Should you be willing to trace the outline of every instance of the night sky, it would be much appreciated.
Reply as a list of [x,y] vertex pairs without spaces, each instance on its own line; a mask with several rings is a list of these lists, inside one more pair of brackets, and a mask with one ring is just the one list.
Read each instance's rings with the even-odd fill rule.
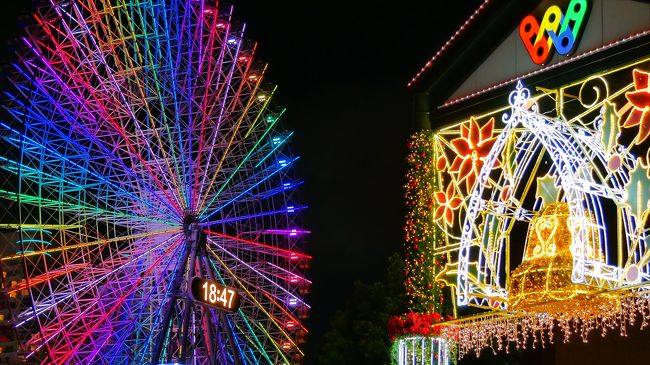
[[235,17],[246,21],[248,38],[258,41],[258,58],[270,63],[267,79],[279,85],[276,100],[287,108],[285,123],[296,134],[291,146],[302,158],[296,173],[305,180],[303,199],[310,205],[305,224],[312,232],[308,242],[313,261],[309,277],[314,282],[308,301],[312,306],[312,316],[309,322],[310,342],[315,343],[327,329],[329,318],[344,302],[354,280],[374,281],[383,279],[388,256],[403,248],[404,197],[406,141],[412,129],[410,94],[406,84],[482,2],[475,1],[441,3],[436,1],[406,1],[387,6],[375,1],[325,1],[316,6],[296,6],[293,2],[243,1],[235,5]]

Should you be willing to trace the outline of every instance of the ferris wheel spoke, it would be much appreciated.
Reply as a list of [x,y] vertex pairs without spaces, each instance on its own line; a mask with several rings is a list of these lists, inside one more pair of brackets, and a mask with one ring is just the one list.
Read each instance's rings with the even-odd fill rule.
[[[166,184],[170,184],[170,180],[176,191],[179,204],[184,207],[188,206],[186,192],[183,192],[180,183],[180,174],[177,167],[175,172],[170,165],[170,160],[167,155],[166,149],[170,147],[173,166],[178,166],[174,143],[165,143],[159,132],[159,128],[155,123],[159,118],[164,125],[164,130],[169,138],[171,135],[162,95],[162,89],[158,86],[154,93],[159,103],[159,109],[152,113],[152,108],[148,102],[143,104],[148,116],[147,120],[152,124],[142,126],[153,132],[157,145],[156,151],[160,152],[168,173],[163,175]],[[147,47],[150,41],[149,34],[146,30],[138,32],[134,28],[134,22],[129,12],[124,11],[124,14],[130,27],[131,34],[125,35],[122,31],[122,27],[114,27],[119,31],[114,38],[121,39],[132,37],[130,35],[139,36],[143,33],[145,41],[145,51],[146,55],[142,55],[142,51],[138,42],[133,42],[137,59],[133,60],[129,58],[126,59],[128,64],[122,69],[126,72],[139,68],[133,63],[137,62],[151,69],[153,76],[157,86],[159,85],[158,67],[151,54],[151,47]],[[150,98],[142,81],[139,77],[134,77],[138,88],[139,97],[142,101]],[[143,14],[141,7],[135,6],[134,8],[142,19],[147,19]],[[154,150],[147,144],[149,153],[155,154]],[[110,27],[106,27],[104,23],[102,23],[110,35]],[[160,170],[162,168],[159,163],[157,158],[156,163]],[[140,133],[144,134],[144,129],[140,126]],[[147,137],[143,139],[147,142]]]
[[[248,335],[252,336],[253,341],[252,342],[259,350],[260,354],[263,355],[266,360],[270,363],[272,362],[262,344],[258,335],[255,330],[251,325],[251,321],[244,312],[240,310],[239,313],[244,323],[247,332],[243,330],[241,332],[245,333],[247,337]],[[261,332],[266,338],[267,336],[272,342],[274,339],[269,336],[267,332],[262,328]]]
[[212,236],[221,238],[230,242],[229,247],[239,250],[240,249],[262,252],[266,254],[278,257],[300,259],[311,259],[311,256],[298,251],[296,251],[266,244],[221,233],[209,230],[203,230],[207,234],[209,239]]
[[[173,279],[169,280],[169,284],[160,288],[159,283],[164,282],[168,272],[176,272],[175,268],[180,264],[180,255],[173,255],[162,268],[157,275],[150,275],[149,280],[151,287],[147,289],[143,290],[143,294],[134,298],[131,305],[124,306],[132,314],[126,313],[122,315],[125,319],[123,324],[115,323],[115,339],[110,349],[106,350],[107,354],[113,354],[112,358],[126,357],[124,355],[120,355],[122,344],[129,343],[132,352],[124,361],[132,360],[139,354],[140,359],[139,363],[144,363],[144,358],[148,352],[148,345],[157,323],[160,316],[160,311],[164,298],[168,296]],[[96,356],[100,349],[98,348],[92,356]],[[149,323],[153,324],[151,328],[145,325]]]
[[[107,178],[98,170],[108,167],[114,170],[124,169],[128,176],[134,174],[117,157],[111,154],[103,143],[94,136],[89,134],[83,125],[79,125],[72,117],[58,107],[52,96],[48,94],[42,94],[65,118],[64,122],[74,125],[77,130],[82,129],[82,135],[96,147],[91,154],[90,147],[81,146],[78,141],[68,136],[61,131],[58,126],[39,109],[31,108],[14,98],[15,102],[23,107],[33,117],[34,123],[44,123],[44,130],[54,131],[59,137],[60,150],[71,148],[79,152],[76,156],[64,155],[52,146],[47,146],[3,123],[0,124],[9,134],[5,139],[9,144],[21,149],[26,159],[22,163],[6,158],[6,164],[2,167],[13,173],[20,173],[22,177],[46,185],[51,185],[65,193],[96,186],[103,186],[122,196],[127,196],[150,208],[172,217],[170,213],[165,211],[146,200]],[[53,167],[63,163],[68,168],[66,175],[60,177],[51,173],[44,172],[41,167],[48,160]],[[17,118],[22,117],[12,110],[11,113]],[[32,160],[34,167],[28,165]],[[110,166],[116,162],[119,166]],[[52,138],[47,142],[52,143]],[[32,128],[37,127],[33,123]],[[153,190],[148,190],[155,194]]]
[[61,213],[74,213],[85,218],[93,217],[98,220],[107,219],[113,220],[119,225],[121,221],[123,225],[127,225],[127,222],[133,219],[155,223],[167,224],[172,222],[147,217],[113,211],[83,204],[77,204],[36,196],[24,194],[19,194],[4,190],[0,190],[0,198],[18,202],[22,204],[35,206],[41,209],[49,209]]
[[[139,359],[139,363],[145,363],[145,356],[154,356],[151,352],[152,341],[161,330],[159,329],[161,320],[164,317],[163,312],[165,299],[172,295],[173,286],[175,282],[175,277],[183,270],[181,268],[183,264],[183,255],[177,254],[174,266],[171,271],[171,276],[164,290],[164,296],[159,300],[159,304],[155,309],[151,310],[150,319],[149,321],[150,325],[149,330],[145,337],[143,338],[142,349]],[[150,361],[154,361],[152,358]]]
[[[275,166],[272,166],[257,174],[253,177],[258,179],[251,179],[250,185],[246,187],[243,191],[232,195],[236,195],[223,203],[218,205],[217,208],[209,212],[205,211],[199,216],[202,222],[208,221],[211,217],[239,199],[252,191],[262,184],[286,169],[299,159],[299,156],[292,159],[283,160]],[[208,206],[211,206],[219,196],[218,194],[212,197]]]
[[[186,43],[189,47],[189,55],[201,55],[204,51],[201,46],[203,37],[200,33],[202,32],[204,15],[200,14],[193,18],[190,13],[198,11],[189,7],[183,22],[185,32],[181,33],[186,35]],[[188,133],[187,143],[188,149],[187,158],[190,171],[190,180],[193,175],[197,175],[199,166],[197,161],[200,160],[200,149],[204,131],[204,124],[201,125],[201,135],[199,138],[199,149],[196,158],[194,157],[196,139],[194,134],[196,118],[201,118],[201,115],[195,115],[193,111],[188,111],[187,115]],[[187,97],[193,104],[196,97],[195,92],[200,80],[193,79],[198,76],[198,69],[196,75],[193,72],[195,67],[194,63],[198,62],[200,67],[200,60],[193,59],[189,59],[184,67],[184,78],[180,80],[181,85],[187,94]],[[196,187],[190,187],[188,208],[193,211],[194,203],[194,199]],[[181,53],[177,54],[179,62],[181,59]]]
[[[42,293],[36,289],[36,284],[26,281],[32,291],[32,295],[36,298],[41,298],[35,308],[35,312],[31,313],[27,310],[24,315],[19,316],[20,322],[15,326],[20,326],[33,319],[37,316],[47,315],[52,310],[58,310],[58,307],[66,303],[70,303],[74,306],[76,302],[75,298],[78,298],[95,290],[98,285],[102,285],[113,276],[122,271],[129,270],[133,271],[135,264],[142,262],[152,255],[156,250],[160,250],[174,240],[179,234],[170,237],[142,251],[126,260],[116,262],[114,267],[104,268],[99,266],[91,267],[90,263],[81,262],[77,264],[69,264],[69,269],[65,274],[72,272],[78,272],[80,277],[84,277],[84,280],[75,282],[68,279],[57,284],[64,290],[58,289],[50,283],[48,287],[44,287]],[[47,295],[50,290],[55,290],[56,295]],[[58,275],[54,276],[50,275],[49,280],[56,279]],[[85,254],[80,257],[86,257],[89,255]],[[70,262],[75,262],[71,258]],[[31,279],[28,275],[28,280]]]
[[[225,259],[221,258],[215,251],[209,248],[208,249],[224,268],[227,272],[232,273],[235,267],[248,269],[257,274],[259,281],[257,284],[247,283],[245,279],[241,278],[241,274],[232,278],[239,284],[249,284],[243,288],[250,295],[249,287],[252,290],[262,290],[268,295],[276,299],[275,303],[284,311],[286,310],[278,304],[285,301],[277,296],[284,294],[286,301],[292,301],[297,304],[302,301],[296,294],[291,292],[282,286],[278,284],[267,275],[243,260],[239,257],[228,250],[224,246],[217,243],[213,240],[209,240],[209,243],[225,253],[233,263],[233,265],[227,265]],[[263,283],[278,292],[276,294],[272,294],[261,286]],[[268,314],[268,312],[260,304],[260,309],[264,311]]]
[[[244,310],[240,308],[236,313],[238,317],[246,327],[243,330],[241,324],[236,324],[239,332],[249,340],[249,344],[257,349],[260,356],[262,356],[271,364],[272,362],[267,353],[267,351],[261,343],[258,335],[251,325],[250,320]],[[225,280],[224,276],[219,272],[221,272],[212,259],[206,258],[208,274],[208,277],[216,276],[216,278],[224,285],[230,285]],[[225,357],[225,349],[226,347],[220,338],[219,341],[219,347],[222,349],[221,354]],[[213,314],[215,311],[211,309],[210,312],[213,316],[213,321],[218,321],[217,316]],[[257,363],[257,357],[252,353],[252,349],[249,348],[253,359]],[[232,362],[224,358],[222,363],[227,364]],[[232,269],[229,274],[233,274]],[[244,354],[240,352],[243,356]]]
[[[78,157],[63,154],[51,146],[46,146],[19,132],[5,124],[0,125],[15,137],[6,140],[32,157],[36,161],[40,161],[46,157],[52,159],[55,167],[57,163],[65,163],[69,168],[65,181],[71,181],[92,177],[98,183],[108,187],[119,193],[130,197],[166,215],[170,214],[155,207],[149,202],[131,192],[100,174],[100,170],[106,168],[108,161],[110,169],[124,171],[126,175],[136,178],[140,183],[144,182],[135,176],[135,172],[125,165],[123,161],[113,154],[105,144],[78,119],[71,116],[69,111],[62,109],[53,96],[41,82],[28,75],[26,71],[17,68],[23,75],[27,79],[38,85],[42,96],[64,119],[64,129],[71,125],[90,143],[90,147],[85,147],[80,144],[78,139],[71,138],[60,129],[61,127],[43,113],[41,109],[33,108],[26,105],[13,96],[12,100],[26,110],[35,118],[31,126],[34,131],[38,128],[37,124],[44,124],[44,130],[50,130],[56,133],[59,137],[61,149],[71,148],[78,151]],[[15,110],[10,111],[18,120],[21,116]],[[42,173],[30,175],[40,179],[43,175]],[[52,77],[58,77],[56,71],[52,70]],[[151,193],[156,194],[154,190],[144,185]],[[45,149],[48,153],[44,154],[40,151]],[[93,185],[86,181],[85,186]],[[90,152],[91,145],[94,149]],[[110,166],[114,163],[118,165]],[[14,83],[17,88],[20,87]]]
[[101,316],[90,325],[83,322],[83,330],[70,352],[68,352],[64,358],[67,359],[73,356],[79,356],[81,347],[96,330],[108,320],[113,313],[123,305],[128,298],[160,264],[163,259],[175,251],[175,250],[181,241],[181,237],[178,237],[174,243],[173,243],[158,257],[154,261],[128,289],[124,294],[114,300],[113,303],[101,303],[112,305],[106,310],[101,310]]
[[231,223],[242,221],[270,216],[287,214],[288,213],[295,213],[308,208],[307,206],[288,206],[282,209],[263,212],[246,215],[240,215],[230,216],[217,220],[206,222],[202,225],[209,226]]
[[107,238],[90,241],[57,247],[49,248],[38,251],[22,252],[12,255],[5,256],[0,259],[0,261],[6,261],[19,259],[42,255],[51,255],[58,252],[89,248],[89,247],[94,246],[104,245],[112,242],[136,240],[142,238],[172,233],[178,233],[180,229],[168,229],[166,230],[156,231],[123,236],[119,236],[111,238]]
[[[242,42],[236,42],[236,47],[228,47],[231,37],[231,23],[225,24],[212,12],[202,8],[202,13],[212,16],[210,37],[216,36],[218,27],[226,27],[223,36],[218,39],[222,46],[217,56],[216,62],[213,62],[213,52],[214,42],[209,42],[208,49],[202,56],[203,60],[199,64],[204,67],[207,62],[207,81],[205,85],[203,96],[203,117],[201,123],[201,133],[196,168],[194,187],[194,195],[196,199],[200,199],[207,175],[200,170],[206,139],[205,128],[208,117],[214,119],[217,126],[211,139],[210,152],[213,152],[216,138],[221,129],[222,123],[229,116],[236,105],[246,84],[245,76],[237,80],[235,71],[239,69],[241,75],[246,76],[250,67],[255,47],[246,55],[239,56],[242,51]],[[214,94],[209,93],[215,68],[217,72],[217,78],[214,84],[218,87]],[[228,58],[235,60],[227,68],[224,64],[224,60],[229,52],[233,52]],[[206,167],[210,166],[213,153],[208,153]],[[223,102],[212,104],[207,102],[209,97]],[[242,40],[244,31],[235,37]],[[239,84],[238,88],[233,88],[235,83]],[[202,182],[198,183],[200,175]]]
[[[99,17],[95,4],[91,2],[89,12],[94,15],[94,24],[99,27],[107,34],[107,39],[96,38],[99,49],[109,49],[113,59],[120,60],[119,52],[129,52],[126,42],[118,42],[136,35],[144,40],[144,51],[138,42],[133,42],[134,55],[137,59],[126,58],[125,62],[115,62],[119,74],[135,74],[138,67],[134,62],[139,62],[151,72],[156,84],[155,90],[148,90],[139,77],[132,77],[137,87],[138,97],[142,100],[155,98],[157,102],[145,103],[141,106],[146,112],[146,120],[151,124],[143,126],[153,133],[157,147],[155,151],[159,151],[165,166],[161,166],[157,158],[155,162],[159,169],[168,172],[162,176],[166,183],[173,186],[180,205],[187,206],[180,179],[182,175],[178,169],[178,162],[175,143],[166,143],[159,131],[165,132],[168,138],[172,136],[163,96],[164,89],[159,86],[162,82],[158,64],[155,57],[160,57],[158,43],[161,37],[158,31],[158,27],[153,27],[153,33],[147,32],[148,11],[144,11],[139,7],[133,7],[133,17],[127,9],[128,5],[123,3],[118,7],[109,7],[111,18],[116,19],[123,15],[129,25],[129,34],[125,34],[122,27],[111,27]],[[149,145],[147,136],[141,127],[140,133],[148,147],[148,153],[153,153],[154,149]],[[170,149],[171,161],[170,166],[170,158],[167,154],[167,149]],[[152,47],[157,51],[156,55],[152,55]],[[135,18],[140,19],[141,23],[136,24]],[[116,9],[120,9],[119,15],[115,13]],[[156,125],[156,120],[160,120],[160,125]],[[122,43],[122,47],[114,45]],[[156,22],[155,18],[149,20]],[[157,110],[152,109],[157,106]]]
[[[93,111],[101,116],[97,119],[100,125],[118,134],[126,145],[120,150],[135,161],[140,163],[144,169],[142,173],[150,178],[166,197],[166,203],[171,205],[174,210],[181,214],[183,210],[180,206],[178,198],[170,195],[156,173],[151,168],[149,162],[142,155],[134,144],[132,135],[136,133],[143,138],[138,141],[152,151],[148,139],[142,131],[137,118],[121,90],[122,90],[112,73],[108,73],[108,78],[102,76],[98,68],[109,68],[105,58],[101,51],[96,49],[90,51],[90,47],[96,47],[95,40],[90,36],[86,41],[90,44],[83,44],[74,35],[80,32],[73,32],[61,14],[61,24],[73,36],[66,36],[65,39],[70,42],[71,50],[67,50],[56,38],[49,22],[40,21],[50,37],[50,41],[55,45],[55,52],[61,55],[61,61],[65,69],[58,72],[69,75],[70,79],[81,92],[89,94],[92,104],[86,103]],[[83,65],[72,65],[72,59],[79,58],[87,60]],[[62,14],[73,17],[59,6],[57,10]],[[118,90],[118,99],[113,98],[114,90]],[[83,29],[83,34],[91,34],[87,27]],[[92,83],[98,80],[100,87],[93,87]],[[135,133],[126,132],[132,127],[136,128]],[[113,89],[108,88],[110,84],[115,85]],[[160,170],[157,159],[154,162]],[[79,67],[83,67],[83,72],[80,72]]]
[[[277,136],[272,138],[272,142],[273,148],[255,164],[254,168],[258,168],[270,157],[276,154],[277,151],[293,136],[293,132],[289,132],[286,136]],[[265,132],[261,138],[265,137],[267,132]]]
[[[260,336],[265,337],[274,344],[276,339],[271,336],[268,331],[261,326],[255,326],[259,328],[255,329],[251,325],[251,320],[246,313],[251,311],[240,308],[237,312],[238,319],[242,319],[238,323],[243,321],[243,328],[241,324],[237,324],[237,327],[240,333],[245,337],[253,340],[252,344],[258,349],[260,354],[270,363],[272,363],[266,350],[260,340]],[[215,271],[213,271],[223,285],[228,285],[228,284],[218,268],[214,263],[214,260],[210,259],[209,261],[210,267]],[[233,271],[226,267],[225,271],[232,277],[236,277]],[[252,294],[247,288],[243,288],[246,293],[250,295]],[[229,364],[230,362],[224,359],[224,364]],[[217,260],[220,264],[224,262],[217,258]],[[253,355],[253,359],[257,362],[257,358]],[[213,252],[213,256],[217,254]]]
[[[140,138],[137,140],[146,146],[145,155],[154,156],[153,162],[167,186],[172,186],[176,187],[176,193],[173,197],[180,211],[183,194],[180,189],[179,182],[173,177],[180,176],[172,171],[166,151],[167,145],[163,145],[158,129],[155,124],[158,114],[164,114],[164,108],[162,113],[153,113],[149,103],[144,103],[140,106],[130,105],[124,93],[120,93],[121,100],[130,107],[126,109]],[[93,35],[87,38],[94,48],[94,53],[100,55],[101,66],[109,67],[106,55],[110,55],[112,59],[119,60],[119,54],[112,45],[111,40],[102,45],[100,37],[94,36],[84,19],[78,19],[78,23],[84,28],[87,33]],[[117,74],[121,75],[136,74],[141,71],[135,71],[141,66],[136,66],[135,62],[149,68],[155,75],[156,69],[155,64],[146,65],[147,57],[143,56],[138,42],[133,42],[135,59],[126,58],[126,62],[114,62],[118,69]],[[126,9],[126,5],[123,3],[124,11],[119,14],[124,17],[129,25],[128,34],[123,31],[123,27],[117,26],[117,33],[112,32],[101,20],[96,22],[112,40],[118,39],[122,40],[141,35],[134,29],[134,22],[130,14]],[[137,99],[146,100],[150,97],[140,78],[136,76],[129,79],[133,81],[137,87]],[[145,120],[153,125],[142,125],[136,114],[137,108],[144,111],[146,116]],[[158,143],[157,148],[153,148],[150,142],[149,134],[143,128],[152,133]],[[115,90],[122,90],[116,78],[109,74],[109,79],[115,86]],[[119,16],[114,13],[115,7],[109,7],[113,20]],[[137,150],[131,149],[142,162],[141,154]],[[165,166],[162,166],[157,152],[161,153]],[[150,40],[148,35],[145,31],[144,38],[146,44]],[[113,53],[100,52],[106,48],[110,49]],[[151,173],[155,181],[159,183],[157,176]],[[120,123],[119,128],[126,130]],[[156,96],[160,97],[159,88]],[[134,9],[139,12],[139,7]],[[130,51],[125,48],[125,52]],[[95,66],[94,70],[99,69]],[[158,184],[161,189],[162,185]]]
[[[200,193],[203,197],[202,201],[198,203],[196,211],[200,212],[205,209],[206,205],[208,206],[213,202],[207,202],[208,193],[212,188],[223,166],[224,162],[229,155],[234,141],[243,122],[252,117],[248,115],[255,104],[256,99],[251,97],[247,102],[242,111],[239,117],[232,128],[230,138],[227,143],[221,154],[221,158],[212,172],[211,169],[206,169],[201,186],[202,187],[206,186],[205,182],[208,175],[212,175],[211,179],[203,193]],[[253,110],[252,113],[255,119],[254,124],[270,100],[270,98],[266,98],[262,109],[258,111]],[[253,90],[250,94],[255,94],[261,83],[262,78],[261,76],[253,81],[254,85]],[[214,134],[212,146],[214,146],[219,128],[214,131]],[[205,165],[207,166],[211,166],[210,160]]]
[[[257,285],[247,282],[241,275],[237,275],[229,265],[213,250],[209,248],[207,249],[219,263],[220,266],[227,272],[229,277],[233,279],[237,286],[243,290],[247,294],[246,298],[251,298],[258,310],[263,312],[266,318],[276,330],[302,354],[302,352],[297,345],[291,336],[285,331],[280,322],[269,310],[278,309],[285,314],[295,318],[294,316],[289,313],[275,296],[262,289]],[[277,339],[270,335],[268,331],[258,321],[258,325],[264,334],[272,343],[284,358],[284,355],[278,346]],[[299,301],[301,300],[273,282],[262,273],[258,273],[260,277],[266,280],[268,284],[284,292]],[[225,252],[236,261],[238,265],[243,265],[249,269],[255,270],[246,263],[242,261],[231,253],[224,250],[222,246],[213,243],[216,247]],[[264,304],[259,300],[257,295],[254,295],[253,292],[262,291],[263,297],[270,301],[273,306],[269,306]],[[242,313],[245,310],[239,309]]]
[[289,180],[286,176],[281,176],[282,182],[277,186],[273,187],[268,187],[266,191],[252,192],[241,198],[239,201],[243,203],[251,201],[256,202],[262,201],[268,199],[270,199],[282,194],[286,194],[292,192],[297,187],[303,184],[305,181],[293,181]]
[[[87,288],[89,292],[94,289],[99,282],[108,278],[101,278],[89,287],[80,289],[70,297],[74,301],[67,301],[65,297],[53,304],[57,306],[53,308],[56,313],[53,320],[47,325],[43,324],[41,332],[43,335],[38,342],[33,343],[37,347],[29,356],[45,345],[52,349],[57,349],[50,352],[57,358],[63,356],[68,358],[72,352],[69,333],[87,329],[87,325],[95,319],[101,319],[105,314],[103,309],[105,303],[101,301],[106,298],[103,296],[91,296],[92,299],[82,298]],[[74,305],[81,300],[84,304],[83,309]],[[106,333],[106,330],[101,331],[97,329],[97,332]],[[43,309],[40,314],[45,313]]]
[[[170,65],[175,64],[173,58],[173,47],[171,43],[172,38],[171,34],[172,24],[177,24],[171,21],[167,15],[167,11],[161,7],[157,7],[159,19],[153,27],[156,35],[162,34],[164,36],[163,45],[156,43],[155,49],[158,56],[157,60],[162,64],[166,64]],[[170,147],[174,153],[173,153],[176,171],[180,176],[179,182],[185,187],[189,186],[187,174],[185,170],[187,163],[185,159],[185,143],[180,122],[176,122],[167,132],[170,139]],[[173,108],[169,108],[161,98],[160,103],[161,110],[171,110],[171,116],[167,116],[168,113],[162,113],[163,117],[173,123],[180,115],[181,110],[180,101],[180,92],[175,82],[166,82],[165,77],[161,80],[157,79],[156,88],[162,83],[164,91],[168,94],[166,99],[171,99]],[[170,80],[177,80],[178,67],[171,67],[168,71]],[[185,188],[185,194],[183,195],[186,207],[190,207],[187,188]],[[163,26],[162,33],[158,28],[161,23]],[[174,12],[175,7],[171,8],[170,15]],[[175,145],[178,145],[178,154],[175,153],[176,149]],[[165,123],[167,129],[169,123]],[[180,158],[180,164],[176,163]],[[176,129],[173,133],[170,131]],[[176,139],[172,138],[176,135]]]
[[[228,187],[231,181],[250,158],[257,152],[259,152],[259,147],[284,112],[284,109],[269,125],[258,140],[248,152],[238,165],[223,182],[219,183],[220,187],[218,191],[214,194],[214,198],[209,202],[211,203]],[[272,155],[290,138],[293,133],[289,133],[285,138],[275,137],[272,140],[273,148],[265,155],[261,159],[254,167],[255,169],[259,168],[262,163]],[[207,188],[206,193],[207,195],[210,191],[210,187]],[[204,175],[206,176],[211,173]]]

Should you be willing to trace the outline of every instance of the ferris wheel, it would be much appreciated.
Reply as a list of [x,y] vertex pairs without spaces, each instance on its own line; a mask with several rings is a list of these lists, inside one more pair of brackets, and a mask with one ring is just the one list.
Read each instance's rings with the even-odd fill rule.
[[21,351],[28,362],[55,364],[141,364],[145,363],[230,364],[285,364],[299,362],[309,306],[303,301],[311,283],[303,276],[310,258],[303,250],[305,231],[299,225],[299,214],[304,208],[293,195],[301,181],[293,179],[290,172],[297,159],[286,148],[293,133],[279,128],[283,110],[273,109],[270,102],[275,89],[262,82],[266,66],[254,63],[255,46],[243,38],[245,26],[231,19],[232,8],[217,8],[215,0],[69,1],[52,0],[36,13],[12,72],[5,117],[0,123],[2,180],[0,187],[3,237],[14,237],[15,253],[2,256],[2,265],[19,264],[24,270],[24,279],[8,288],[9,293],[24,295],[23,307],[17,307],[14,318]]

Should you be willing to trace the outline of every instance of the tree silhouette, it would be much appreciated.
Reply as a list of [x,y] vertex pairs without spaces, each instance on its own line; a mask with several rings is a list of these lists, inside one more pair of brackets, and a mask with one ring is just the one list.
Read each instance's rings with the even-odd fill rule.
[[373,365],[390,364],[389,354],[390,342],[387,331],[387,323],[390,316],[404,311],[406,298],[404,294],[404,262],[402,256],[396,253],[389,257],[386,275],[384,280],[368,284],[358,281],[354,281],[352,294],[345,303],[344,307],[336,312],[330,320],[330,329],[325,333],[321,350],[318,359],[320,364],[327,365],[336,364]]

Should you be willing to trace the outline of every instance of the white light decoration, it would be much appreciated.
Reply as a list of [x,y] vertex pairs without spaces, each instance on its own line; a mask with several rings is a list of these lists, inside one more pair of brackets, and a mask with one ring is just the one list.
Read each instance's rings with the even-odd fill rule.
[[441,338],[416,336],[412,337],[407,337],[398,339],[397,353],[398,365],[418,364],[439,365],[450,365],[450,360],[449,356],[450,350],[447,341]]
[[[507,202],[501,201],[499,186],[519,186],[527,183],[530,176],[530,169],[543,154],[549,155],[551,166],[549,174],[557,177],[563,196],[569,207],[571,219],[573,264],[572,279],[574,283],[582,283],[605,289],[621,288],[630,284],[624,274],[632,264],[636,273],[631,278],[636,283],[650,281],[646,266],[640,271],[635,259],[624,267],[609,263],[607,227],[603,210],[603,200],[609,200],[621,207],[626,199],[626,186],[630,179],[630,172],[637,164],[634,157],[628,153],[623,159],[621,167],[603,176],[594,172],[599,168],[606,167],[610,156],[605,150],[599,131],[586,128],[580,124],[547,117],[538,113],[536,104],[530,99],[530,92],[519,82],[510,97],[511,112],[504,115],[505,126],[485,161],[474,189],[470,195],[460,242],[457,292],[459,305],[472,304],[483,306],[506,308],[507,291],[501,279],[500,260],[503,255],[494,251],[504,249],[503,242],[489,242],[495,238],[492,228],[499,232],[504,231],[515,220],[530,222],[526,215],[521,215],[523,201],[514,194]],[[502,156],[508,141],[514,142],[515,169],[504,169],[496,181],[488,182],[495,175],[490,173],[497,160]],[[637,247],[634,241],[638,234],[634,229],[636,223],[627,207],[620,210],[624,224],[625,247]],[[598,240],[597,244],[605,254],[605,261],[585,258],[586,248],[593,245],[586,238]],[[478,257],[478,269],[477,282],[471,282],[468,270],[475,252]],[[592,125],[601,127],[604,122],[601,115]],[[540,200],[533,210],[540,210]],[[645,247],[640,247],[642,254],[646,252]],[[594,220],[588,217],[593,214]]]

